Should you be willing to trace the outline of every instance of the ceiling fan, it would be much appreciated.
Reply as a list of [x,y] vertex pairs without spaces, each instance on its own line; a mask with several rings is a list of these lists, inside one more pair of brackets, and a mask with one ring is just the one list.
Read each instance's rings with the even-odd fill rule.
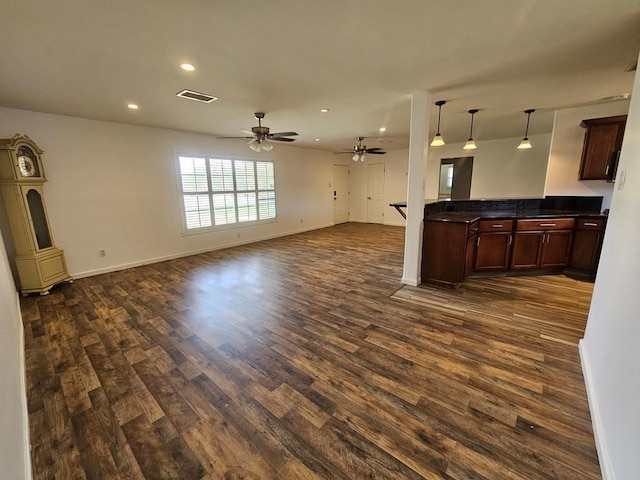
[[270,141],[288,142],[292,142],[296,140],[288,137],[293,136],[297,136],[298,134],[292,131],[286,132],[270,133],[269,128],[262,126],[261,121],[265,116],[265,112],[256,112],[254,114],[259,123],[258,126],[251,128],[251,132],[245,131],[252,136],[240,137],[217,137],[218,139],[241,138],[249,138],[253,139],[248,144],[249,148],[256,152],[269,151],[274,148]]
[[358,145],[355,145],[352,150],[341,152],[333,152],[339,154],[352,154],[352,160],[357,161],[364,161],[366,158],[366,154],[378,154],[382,155],[388,153],[377,147],[372,148],[368,148],[364,145],[361,144],[365,137],[357,137]]

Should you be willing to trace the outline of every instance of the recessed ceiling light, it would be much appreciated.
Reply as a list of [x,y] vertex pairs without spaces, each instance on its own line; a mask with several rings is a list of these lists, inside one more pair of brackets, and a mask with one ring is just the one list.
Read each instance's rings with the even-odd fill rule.
[[316,138],[315,141],[320,141],[320,138]]
[[197,68],[193,65],[188,63],[182,63],[180,66],[180,68],[186,71],[188,71],[190,72],[195,70]]
[[386,130],[386,128],[384,127],[380,127],[379,130],[381,132],[385,132]]
[[329,112],[329,109],[327,108],[322,108],[321,107],[320,112],[325,113]]
[[140,108],[139,107],[138,105],[133,103],[129,103],[127,106],[128,108],[132,110],[136,110]]

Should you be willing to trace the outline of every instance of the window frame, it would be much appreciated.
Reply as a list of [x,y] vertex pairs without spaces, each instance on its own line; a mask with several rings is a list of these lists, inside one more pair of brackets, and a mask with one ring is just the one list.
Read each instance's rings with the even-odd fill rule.
[[[177,191],[179,198],[181,225],[181,232],[183,236],[249,227],[253,226],[278,222],[278,202],[276,182],[276,162],[272,159],[262,159],[242,157],[234,155],[216,155],[179,151],[174,153],[174,161]],[[199,194],[195,192],[184,192],[183,187],[180,161],[182,157],[191,158],[204,158],[207,172],[207,191],[199,192],[200,195],[207,195],[212,225],[203,227],[187,228],[187,220],[184,194]],[[238,202],[238,195],[248,192],[255,193],[256,204],[255,202],[256,215],[259,216],[260,203],[259,194],[263,192],[273,192],[274,200],[275,216],[271,218],[245,221],[239,221]],[[210,159],[227,160],[232,161],[233,183],[233,191],[213,191],[211,169]],[[236,219],[234,223],[215,225],[213,194],[233,193],[235,202],[234,209]],[[235,172],[235,161],[252,162],[255,185],[255,190],[238,190]],[[257,165],[261,162],[270,163],[273,168],[273,189],[260,190],[257,173]]]

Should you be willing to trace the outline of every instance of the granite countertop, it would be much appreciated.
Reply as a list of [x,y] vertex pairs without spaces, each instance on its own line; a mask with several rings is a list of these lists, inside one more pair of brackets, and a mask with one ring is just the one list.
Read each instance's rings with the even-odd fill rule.
[[510,219],[542,218],[573,217],[583,216],[598,217],[606,217],[606,215],[599,212],[579,212],[571,210],[524,210],[520,211],[510,210],[501,211],[447,212],[437,213],[426,217],[424,221],[440,221],[460,223],[471,223],[477,220],[501,218]]

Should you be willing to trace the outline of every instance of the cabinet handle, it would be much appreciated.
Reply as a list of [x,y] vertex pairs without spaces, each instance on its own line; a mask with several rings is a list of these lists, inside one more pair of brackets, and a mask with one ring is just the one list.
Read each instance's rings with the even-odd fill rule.
[[492,228],[501,228],[504,226],[501,224],[494,224],[493,223]]
[[584,226],[596,227],[599,225],[596,223],[586,222],[585,221]]
[[543,227],[552,227],[557,225],[554,223],[541,223],[540,226]]
[[480,238],[478,235],[477,242],[477,246],[481,245],[480,244]]
[[610,165],[608,164],[605,169],[605,175],[609,175],[608,174],[610,168]]
[[509,243],[507,244],[511,245],[512,244],[513,236],[514,235],[509,235]]

